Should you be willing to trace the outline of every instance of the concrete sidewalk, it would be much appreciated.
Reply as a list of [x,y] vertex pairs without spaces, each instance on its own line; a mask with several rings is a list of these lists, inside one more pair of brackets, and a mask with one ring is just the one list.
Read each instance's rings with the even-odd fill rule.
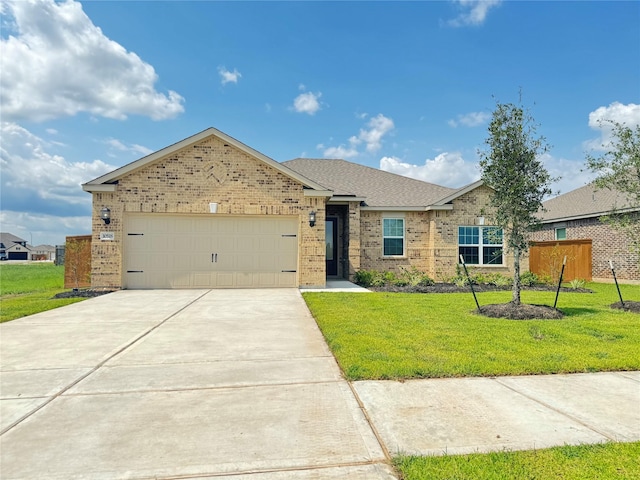
[[507,450],[537,449],[568,444],[599,443],[609,441],[629,442],[640,440],[640,372],[612,372],[606,373],[509,377],[415,380],[403,382],[383,381],[363,381],[354,383],[355,390],[391,455],[398,453],[424,455],[460,454]]

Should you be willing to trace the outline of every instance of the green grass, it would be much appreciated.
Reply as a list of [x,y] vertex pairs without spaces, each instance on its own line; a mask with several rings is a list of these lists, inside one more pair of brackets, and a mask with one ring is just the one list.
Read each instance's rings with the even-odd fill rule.
[[0,323],[84,300],[84,298],[52,299],[55,294],[65,291],[64,286],[64,267],[46,263],[34,263],[32,264],[0,264]]
[[[328,293],[304,293],[304,298],[348,380],[517,375],[628,370],[640,370],[640,315],[608,308],[617,298],[615,286],[607,284],[588,284],[594,293],[560,293],[558,307],[566,314],[562,320],[512,320],[487,318],[473,313],[475,305],[471,294]],[[552,305],[555,293],[523,291],[523,302]],[[478,295],[481,305],[510,301],[510,292],[486,292]],[[621,284],[622,296],[628,300],[640,300],[640,287]]]
[[519,479],[536,480],[553,479],[557,480],[612,479],[640,479],[640,442],[633,443],[615,443],[575,446],[564,446],[541,450],[516,452],[503,452],[454,456],[428,457],[418,457],[402,456],[394,459],[394,466],[401,473],[403,480],[510,480]]

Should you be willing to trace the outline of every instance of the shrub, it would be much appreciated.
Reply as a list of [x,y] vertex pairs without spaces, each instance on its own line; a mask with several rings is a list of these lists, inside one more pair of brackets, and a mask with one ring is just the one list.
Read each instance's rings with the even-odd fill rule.
[[354,282],[359,285],[365,287],[371,286],[373,278],[373,271],[362,270],[355,272],[354,278]]
[[539,283],[539,279],[537,275],[536,274],[529,271],[525,271],[527,272],[522,273],[520,277],[520,279],[521,285],[530,287],[535,285]]
[[579,289],[584,288],[586,284],[586,280],[582,279],[575,279],[570,282],[570,287],[575,290]]
[[497,273],[487,274],[486,279],[487,283],[493,285],[501,287],[502,286],[506,286],[511,284],[513,280],[505,275],[495,272]]
[[419,270],[414,266],[412,266],[409,268],[400,266],[401,272],[395,284],[401,286],[426,286],[433,285],[434,281],[427,275],[423,272]]

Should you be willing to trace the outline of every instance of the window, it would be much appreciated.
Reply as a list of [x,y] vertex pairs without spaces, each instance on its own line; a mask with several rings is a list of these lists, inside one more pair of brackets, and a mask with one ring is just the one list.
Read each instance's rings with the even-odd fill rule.
[[566,240],[566,228],[556,228],[555,231],[555,240]]
[[404,218],[383,218],[383,256],[404,256]]
[[503,265],[503,230],[497,227],[480,227],[460,226],[458,236],[459,254],[463,256],[465,263],[473,265]]

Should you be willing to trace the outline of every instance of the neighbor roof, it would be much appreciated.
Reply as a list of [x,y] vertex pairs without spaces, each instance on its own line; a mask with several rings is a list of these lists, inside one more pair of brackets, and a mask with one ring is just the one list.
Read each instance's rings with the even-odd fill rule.
[[2,248],[8,248],[14,244],[19,243],[25,243],[27,242],[23,239],[18,237],[10,233],[7,233],[4,232],[0,233],[0,244],[2,244]]
[[439,200],[450,197],[455,197],[458,190],[414,179],[339,159],[314,159],[298,158],[282,163],[287,167],[333,191],[333,197],[347,197],[364,198],[365,205],[369,207],[424,207],[439,204]]
[[596,217],[610,213],[615,209],[622,211],[634,210],[639,208],[631,208],[632,203],[626,195],[616,190],[602,189],[597,189],[593,184],[589,184],[551,199],[542,203],[546,211],[542,213],[541,217],[543,223],[575,219]]
[[[190,146],[212,136],[216,137],[261,161],[287,176],[299,182],[309,189],[323,191],[323,187],[250,147],[230,136],[214,128],[209,128],[201,132],[121,167],[82,185],[83,190],[90,192],[105,191],[115,191],[115,184],[117,180],[134,171],[144,167],[158,160],[179,150]],[[330,196],[329,191],[323,196]]]

